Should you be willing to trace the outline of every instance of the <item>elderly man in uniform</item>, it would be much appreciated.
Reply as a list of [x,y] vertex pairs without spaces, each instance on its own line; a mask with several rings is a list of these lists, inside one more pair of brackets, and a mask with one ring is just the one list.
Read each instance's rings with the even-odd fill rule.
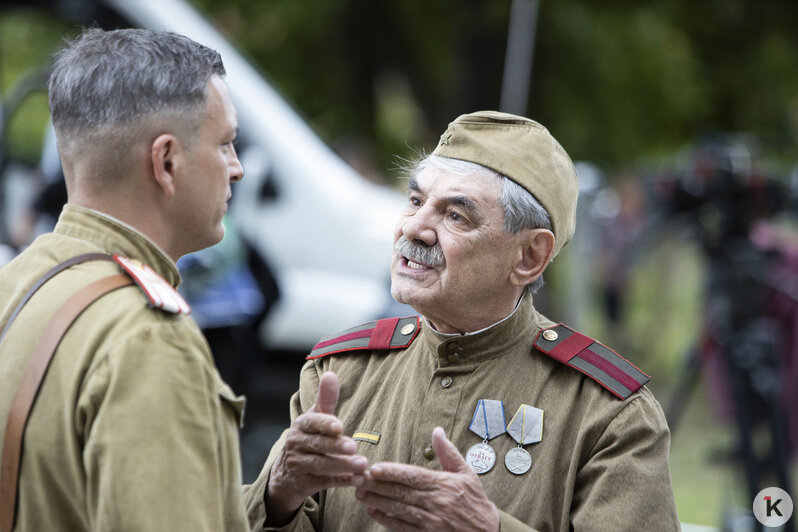
[[233,183],[244,175],[236,154],[237,116],[224,80],[225,69],[218,53],[180,35],[142,30],[104,31],[90,28],[58,53],[49,84],[50,107],[69,198],[52,233],[42,236],[0,272],[0,433],[3,443],[0,483],[0,531],[185,530],[213,532],[248,529],[240,480],[238,429],[243,403],[220,378],[204,338],[175,289],[180,280],[175,261],[182,255],[219,242],[225,232],[222,223]]
[[291,400],[292,425],[274,446],[258,481],[267,497],[247,500],[253,526],[291,530],[364,531],[384,527],[393,530],[581,531],[585,530],[672,531],[679,530],[668,466],[669,434],[660,406],[644,385],[649,377],[604,345],[537,313],[532,296],[546,267],[574,235],[578,180],[568,155],[543,126],[527,118],[495,112],[479,112],[458,117],[446,130],[433,154],[418,165],[409,182],[409,202],[396,227],[392,270],[392,294],[398,301],[410,304],[422,317],[381,320],[351,329],[317,343],[301,373],[299,390]]

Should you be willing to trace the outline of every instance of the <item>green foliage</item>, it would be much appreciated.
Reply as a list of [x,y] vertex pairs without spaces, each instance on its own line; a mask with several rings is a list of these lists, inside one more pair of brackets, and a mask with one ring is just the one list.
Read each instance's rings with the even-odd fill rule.
[[0,89],[5,105],[10,101],[17,104],[13,110],[3,109],[5,123],[4,148],[13,159],[34,165],[39,157],[44,129],[49,119],[46,92],[46,69],[52,52],[68,29],[65,23],[57,21],[47,13],[34,10],[20,10],[0,13]]
[[[752,3],[741,0],[694,3],[683,0],[655,2],[561,0],[540,2],[528,115],[546,124],[576,159],[590,160],[608,168],[668,155],[703,132],[718,130],[749,132],[764,142],[772,156],[793,158],[798,124],[798,35],[790,26],[798,14],[798,5],[774,0]],[[389,168],[391,155],[412,156],[412,148],[431,147],[447,123],[461,112],[498,107],[511,2],[482,0],[423,2],[416,0],[275,0],[267,2],[195,0],[258,62],[317,129],[332,144],[344,137],[355,137],[368,146],[383,171]]]

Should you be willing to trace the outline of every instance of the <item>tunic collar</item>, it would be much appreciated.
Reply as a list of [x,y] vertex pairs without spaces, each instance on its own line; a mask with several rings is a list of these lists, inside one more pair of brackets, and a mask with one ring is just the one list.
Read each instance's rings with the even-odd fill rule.
[[435,331],[429,324],[426,319],[422,320],[422,330],[418,341],[425,347],[425,351],[431,351],[437,355],[439,367],[477,363],[506,354],[530,338],[538,328],[538,317],[530,295],[525,294],[515,309],[509,316],[490,326],[474,333],[458,334],[446,334]]
[[127,257],[137,259],[150,266],[157,273],[169,282],[173,287],[177,287],[181,281],[179,271],[174,262],[152,241],[134,228],[125,223],[99,211],[68,204],[63,209],[55,226],[54,233],[78,239],[98,247],[104,252],[121,255]]

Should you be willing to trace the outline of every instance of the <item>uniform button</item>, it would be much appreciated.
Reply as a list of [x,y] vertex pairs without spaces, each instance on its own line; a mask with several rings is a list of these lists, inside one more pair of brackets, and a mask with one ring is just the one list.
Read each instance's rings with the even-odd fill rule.
[[543,332],[543,337],[545,340],[552,341],[556,341],[558,338],[558,334],[556,331],[552,330],[547,330]]
[[435,454],[434,449],[430,446],[425,449],[423,453],[424,457],[428,460],[432,460],[434,458]]
[[454,353],[454,354],[448,356],[447,359],[450,363],[454,363],[459,361],[460,360],[460,356],[458,353]]
[[453,380],[450,376],[446,376],[442,378],[441,383],[441,384],[443,388],[447,388],[451,386]]

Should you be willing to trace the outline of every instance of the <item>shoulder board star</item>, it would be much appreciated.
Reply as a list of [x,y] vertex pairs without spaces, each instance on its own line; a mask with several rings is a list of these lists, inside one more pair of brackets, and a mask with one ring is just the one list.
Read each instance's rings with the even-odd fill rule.
[[159,275],[149,266],[138,260],[117,255],[112,258],[130,275],[146,296],[151,306],[173,314],[188,314],[192,311],[189,305],[173,286]]
[[330,355],[351,351],[366,350],[400,349],[408,347],[416,337],[420,329],[418,315],[404,318],[388,318],[370,322],[344,331],[334,336],[323,339],[314,346],[307,359],[315,359]]
[[597,382],[620,399],[626,399],[650,381],[650,377],[628,361],[609,348],[591,338],[573,330],[562,324],[542,330],[538,335],[534,344],[536,348],[553,358],[581,372]]

